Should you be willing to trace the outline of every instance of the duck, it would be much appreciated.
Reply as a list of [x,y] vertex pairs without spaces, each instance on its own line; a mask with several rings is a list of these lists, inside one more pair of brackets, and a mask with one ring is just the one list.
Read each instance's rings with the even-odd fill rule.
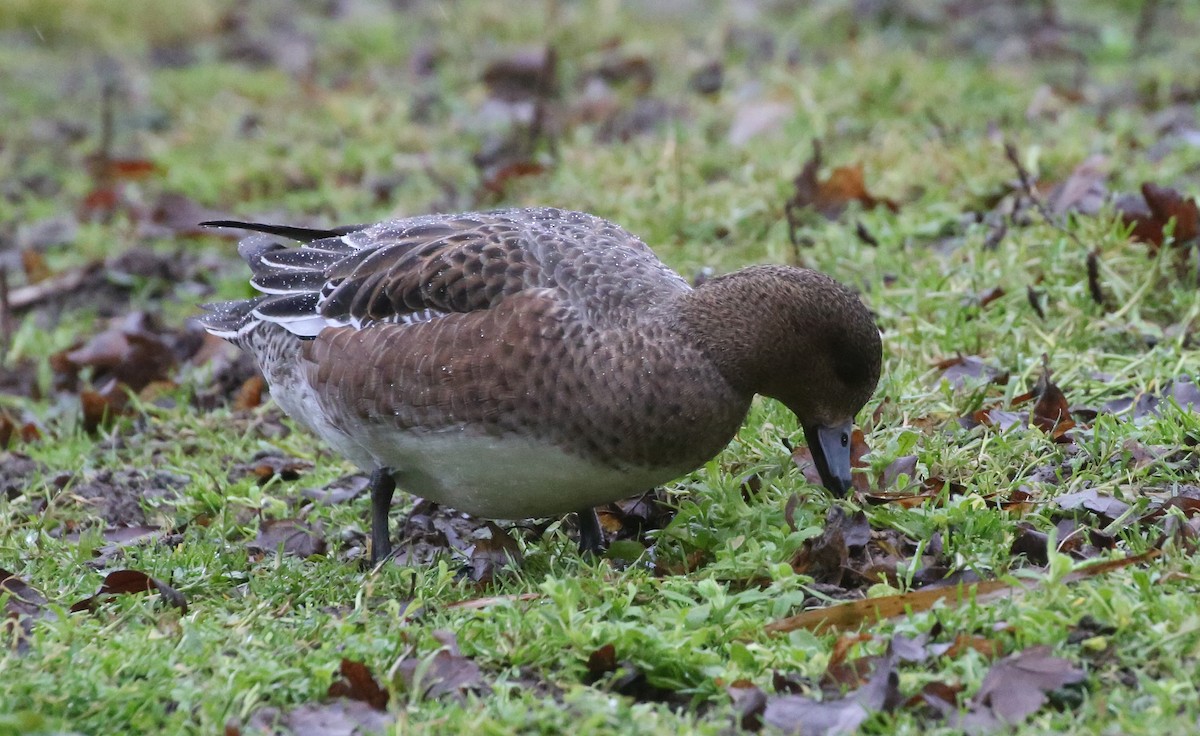
[[253,355],[274,400],[292,419],[370,476],[372,564],[391,556],[388,514],[396,488],[484,519],[526,519],[578,513],[580,552],[600,552],[605,544],[595,508],[679,478],[715,457],[739,431],[756,394],[781,402],[798,420],[823,486],[837,496],[851,489],[850,439],[855,417],[876,390],[882,364],[881,336],[871,312],[854,291],[819,271],[785,265],[753,265],[692,285],[662,262],[644,242],[613,222],[591,214],[542,207],[409,217],[374,224],[321,229],[228,220],[208,221],[204,226],[245,229],[237,250],[251,270],[255,297],[204,305],[203,327]]

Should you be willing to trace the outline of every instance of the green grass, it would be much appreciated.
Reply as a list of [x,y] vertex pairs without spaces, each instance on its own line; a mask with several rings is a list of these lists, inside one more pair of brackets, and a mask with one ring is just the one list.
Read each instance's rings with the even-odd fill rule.
[[[1004,406],[1035,383],[1044,353],[1072,405],[1094,408],[1195,372],[1200,290],[1172,262],[1131,241],[1111,206],[1052,225],[1035,213],[988,251],[989,227],[964,215],[990,211],[1017,178],[1001,143],[1009,139],[1042,182],[1062,181],[1090,154],[1105,155],[1110,192],[1134,192],[1144,180],[1200,192],[1200,146],[1182,143],[1153,159],[1167,107],[1195,117],[1197,9],[1164,3],[1148,41],[1134,40],[1138,2],[1059,3],[1077,58],[1003,56],[995,49],[1010,37],[975,19],[949,20],[938,3],[912,3],[909,14],[857,17],[843,3],[769,4],[748,16],[716,2],[697,12],[598,2],[504,7],[483,3],[419,4],[399,14],[362,1],[342,20],[325,17],[314,4],[255,3],[246,22],[266,43],[315,37],[309,74],[222,57],[224,2],[115,4],[7,3],[0,11],[0,237],[75,208],[94,185],[84,163],[99,144],[102,57],[118,67],[113,155],[154,160],[159,172],[127,186],[130,199],[148,204],[166,190],[241,216],[337,223],[416,214],[471,200],[482,182],[470,159],[487,136],[481,71],[512,48],[555,43],[566,106],[610,45],[645,57],[657,73],[652,93],[687,112],[628,142],[601,142],[592,126],[565,123],[546,174],[512,180],[495,206],[547,204],[595,212],[635,231],[681,274],[796,258],[782,213],[795,177],[820,138],[827,167],[862,164],[871,194],[899,201],[899,211],[854,209],[838,220],[806,219],[799,259],[859,288],[884,330],[885,372],[863,415],[873,472],[915,453],[918,477],[942,476],[967,492],[918,507],[864,506],[873,527],[927,542],[938,536],[949,564],[988,576],[1019,573],[1029,564],[1009,551],[1021,521],[1052,531],[1055,495],[1093,488],[1130,502],[1195,481],[1200,414],[1173,406],[1143,420],[1100,415],[1066,448],[1033,429],[961,429],[956,419],[984,406]],[[829,498],[795,471],[779,438],[802,439],[791,416],[771,401],[758,401],[738,437],[721,456],[669,487],[679,513],[655,538],[654,561],[676,571],[697,551],[704,562],[691,571],[657,575],[651,565],[580,559],[565,528],[522,543],[525,563],[482,587],[462,577],[459,559],[363,572],[349,546],[368,526],[367,500],[303,509],[329,540],[329,555],[305,560],[246,552],[261,520],[297,516],[303,488],[319,488],[353,470],[302,431],[280,432],[273,409],[196,411],[190,393],[210,380],[205,368],[185,370],[171,398],[92,436],[81,431],[75,396],[52,393],[47,357],[104,327],[89,307],[37,311],[19,320],[0,367],[33,360],[44,398],[0,394],[0,408],[39,421],[44,439],[12,448],[42,463],[0,506],[0,564],[46,594],[53,614],[34,625],[27,652],[0,648],[0,734],[41,731],[213,733],[270,705],[284,710],[323,699],[343,657],[363,661],[389,688],[396,733],[722,733],[735,719],[725,686],[742,678],[770,691],[774,671],[819,679],[830,660],[835,634],[764,634],[764,625],[814,604],[813,582],[788,563],[822,529]],[[1200,564],[1185,543],[1167,542],[1162,558],[1072,585],[1061,581],[1072,560],[1058,556],[1036,594],[937,609],[870,626],[851,656],[881,653],[890,637],[942,627],[994,637],[1009,652],[1044,643],[1086,671],[1086,682],[1022,724],[1020,733],[1186,733],[1200,719],[1200,622],[1194,602]],[[103,544],[96,507],[72,491],[99,471],[134,469],[176,472],[189,479],[175,497],[146,502],[149,522],[183,530],[168,545],[132,545],[100,572],[88,565]],[[221,299],[247,293],[231,244],[213,239],[161,240],[140,233],[135,217],[121,213],[110,222],[84,223],[73,242],[49,247],[47,261],[56,271],[135,246],[222,262],[211,283]],[[433,654],[437,629],[451,631],[484,673],[485,690],[466,701],[416,699],[386,675],[399,658]],[[688,705],[680,710],[587,685],[589,655],[606,644]],[[144,596],[121,596],[90,614],[68,612],[110,569],[137,568],[179,589],[190,603],[186,615]],[[972,653],[899,669],[905,695],[935,680],[977,689],[991,663]],[[316,463],[296,482],[229,480],[229,468],[267,448]],[[948,387],[932,364],[961,351],[1011,373],[1009,384]],[[791,106],[778,128],[735,148],[725,136],[732,120],[763,99]],[[183,290],[164,302],[138,290],[124,309],[151,308],[177,326],[203,297]],[[911,708],[868,719],[864,733],[937,732]],[[710,98],[688,91],[687,75],[710,58],[724,61],[725,88]],[[1148,550],[1160,532],[1138,524],[1117,533],[1118,555]],[[150,48],[184,46],[195,62],[174,69],[149,63]],[[438,48],[442,59],[430,77],[414,77],[408,59],[419,48]],[[1116,631],[1073,644],[1067,637],[1085,613]],[[772,39],[776,52],[761,59],[750,44],[727,41],[733,27]],[[1097,250],[1107,308],[1089,296],[1086,259]],[[995,502],[1023,485],[1033,496],[1029,511],[1003,511]],[[1038,114],[1027,114],[1040,86],[1066,90]],[[1139,467],[1130,443],[1174,453]],[[434,97],[427,123],[409,119],[415,96]],[[1007,293],[982,309],[969,298],[999,285]],[[504,600],[476,610],[448,604],[493,596]],[[1027,286],[1041,293],[1044,321],[1027,304]],[[903,591],[903,582],[869,586],[869,596]],[[763,485],[746,499],[741,481],[753,471]],[[858,221],[881,243],[871,248],[854,235]],[[82,127],[75,138],[51,132],[60,122]],[[783,510],[799,494],[793,532]],[[89,529],[77,543],[60,538],[71,529]],[[369,183],[392,182],[380,197]]]

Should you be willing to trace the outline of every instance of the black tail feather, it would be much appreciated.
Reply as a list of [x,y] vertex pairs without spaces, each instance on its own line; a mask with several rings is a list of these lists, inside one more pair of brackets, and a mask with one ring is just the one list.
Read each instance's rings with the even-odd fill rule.
[[232,228],[248,230],[287,238],[302,243],[309,243],[319,240],[339,237],[360,230],[367,226],[361,225],[341,226],[329,229],[310,228],[282,225],[278,225],[230,220],[214,220],[199,223],[199,226]]

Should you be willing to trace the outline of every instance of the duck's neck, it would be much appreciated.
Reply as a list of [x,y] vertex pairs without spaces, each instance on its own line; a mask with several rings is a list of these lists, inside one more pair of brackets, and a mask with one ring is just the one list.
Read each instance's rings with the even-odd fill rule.
[[792,305],[780,304],[789,294],[780,292],[771,276],[771,271],[781,267],[755,266],[707,281],[681,298],[679,317],[682,329],[701,349],[734,388],[747,394],[762,393],[772,380],[771,376],[782,351],[794,348],[780,343],[804,337],[795,333],[795,326],[789,324]]

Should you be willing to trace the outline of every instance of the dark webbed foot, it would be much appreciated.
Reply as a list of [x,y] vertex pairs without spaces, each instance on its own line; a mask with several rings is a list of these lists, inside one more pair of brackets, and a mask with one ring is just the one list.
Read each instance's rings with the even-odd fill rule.
[[392,550],[389,535],[389,511],[395,488],[395,482],[390,468],[380,468],[373,472],[370,479],[371,511],[371,562],[373,566],[390,556]]
[[604,539],[599,519],[594,508],[588,508],[577,512],[579,529],[579,547],[581,555],[601,555],[604,550]]

